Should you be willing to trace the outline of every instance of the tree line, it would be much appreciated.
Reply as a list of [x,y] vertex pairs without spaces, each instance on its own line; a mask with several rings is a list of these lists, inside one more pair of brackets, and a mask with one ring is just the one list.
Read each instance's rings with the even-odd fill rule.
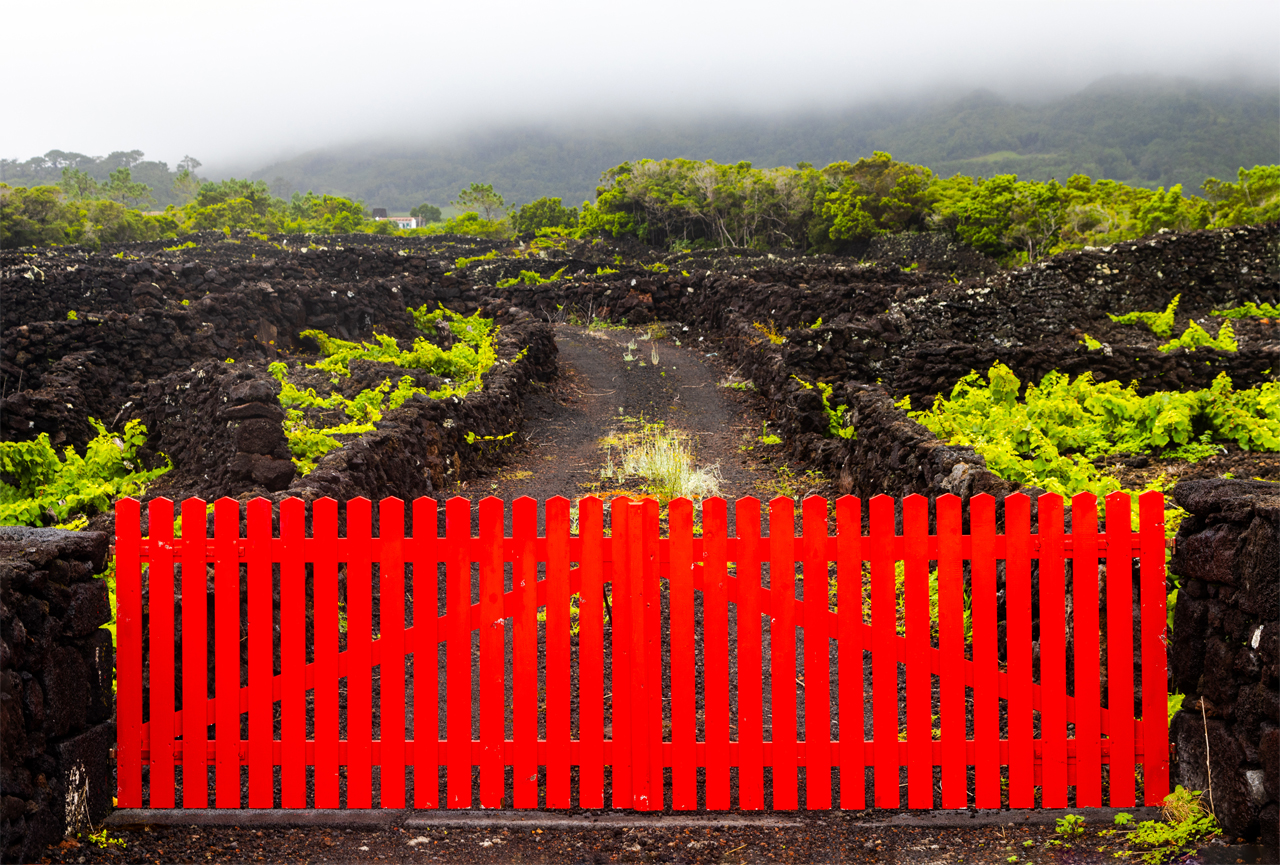
[[623,163],[603,173],[595,198],[574,209],[549,196],[512,209],[492,184],[472,183],[451,202],[460,214],[444,220],[438,207],[426,202],[411,212],[432,223],[423,229],[399,230],[390,222],[370,220],[362,203],[330,194],[296,193],[288,200],[275,196],[263,180],[198,181],[194,159],[173,175],[170,191],[189,200],[150,214],[137,209],[155,197],[124,165],[112,170],[103,183],[72,165],[63,166],[59,183],[28,188],[0,184],[0,246],[90,245],[166,238],[193,231],[242,229],[264,234],[339,234],[363,232],[404,235],[451,233],[497,237],[546,233],[583,237],[634,238],[652,246],[674,250],[727,247],[849,254],[875,234],[939,230],[1008,265],[1024,263],[1070,249],[1141,237],[1163,229],[1181,230],[1280,220],[1280,165],[1241,167],[1234,182],[1208,178],[1201,186],[1202,197],[1185,195],[1181,187],[1149,189],[1075,174],[1065,182],[1021,180],[1015,175],[940,177],[929,169],[876,151],[871,157],[816,168],[809,164],[760,170],[747,161],[730,164],[684,159],[646,159]]

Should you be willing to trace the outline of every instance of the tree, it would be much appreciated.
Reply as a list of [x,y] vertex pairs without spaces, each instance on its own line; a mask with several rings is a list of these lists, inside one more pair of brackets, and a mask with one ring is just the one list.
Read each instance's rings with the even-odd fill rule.
[[485,221],[492,221],[503,218],[508,209],[502,196],[495,192],[491,184],[472,183],[469,188],[461,191],[453,205],[463,211],[479,213]]
[[895,161],[888,153],[876,151],[871,158],[865,158],[852,165],[846,162],[836,163],[825,168],[822,173],[838,187],[825,198],[821,210],[823,218],[830,221],[829,235],[832,240],[847,240],[895,231],[923,229],[931,209],[928,192],[933,182],[933,174],[928,168]]
[[423,203],[409,211],[409,215],[416,218],[423,223],[432,223],[441,221],[442,215],[440,208],[427,203]]
[[217,183],[207,182],[200,186],[196,194],[195,205],[204,208],[241,198],[248,202],[259,216],[265,216],[275,202],[265,181],[260,180],[254,181],[233,178]]
[[543,228],[576,228],[578,223],[578,209],[564,207],[560,198],[544,197],[523,206],[512,213],[511,219],[514,230],[518,233],[531,233]]
[[63,167],[62,176],[59,186],[68,198],[76,201],[100,197],[101,191],[99,183],[86,172],[72,167]]
[[42,186],[28,189],[0,183],[0,248],[7,249],[23,246],[40,246],[76,242],[83,228],[83,213],[77,208],[63,203],[61,190],[54,186]]
[[174,179],[172,183],[172,192],[180,205],[185,205],[195,198],[201,185],[199,181],[190,169],[183,168]]
[[134,207],[139,207],[149,203],[155,204],[149,185],[133,182],[130,167],[121,167],[112,171],[103,187],[103,191],[108,199]]

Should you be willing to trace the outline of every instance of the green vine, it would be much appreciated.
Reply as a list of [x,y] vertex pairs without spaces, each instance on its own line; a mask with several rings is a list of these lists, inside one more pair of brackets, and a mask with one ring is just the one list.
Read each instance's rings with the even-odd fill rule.
[[7,480],[0,482],[0,525],[55,525],[60,528],[82,528],[90,514],[110,510],[117,498],[139,495],[147,485],[172,467],[167,457],[160,455],[165,465],[149,470],[142,467],[136,453],[146,443],[147,429],[139,420],[128,421],[120,435],[110,433],[102,423],[91,417],[89,421],[99,434],[87,444],[83,458],[71,447],[66,447],[61,458],[51,445],[47,434],[41,433],[33,442],[0,442],[0,471]]
[[1211,311],[1210,315],[1224,317],[1230,319],[1235,319],[1251,317],[1280,318],[1280,306],[1273,305],[1268,303],[1256,304],[1252,302],[1247,302],[1242,306],[1226,310]]
[[1146,324],[1157,336],[1170,337],[1174,323],[1174,315],[1180,299],[1180,293],[1171,300],[1164,312],[1130,312],[1119,316],[1108,313],[1109,318],[1115,323],[1124,324],[1134,324],[1139,323]]
[[[1280,451],[1280,383],[1268,383],[1237,392],[1226,373],[1219,375],[1208,389],[1184,392],[1160,392],[1140,397],[1132,385],[1125,387],[1114,381],[1094,382],[1089,372],[1074,379],[1055,371],[1027,387],[1024,399],[1018,399],[1022,383],[1005,365],[996,363],[985,378],[973,372],[955,385],[949,398],[940,395],[929,410],[909,414],[950,444],[971,446],[986,459],[989,469],[1004,479],[1067,495],[1087,490],[1101,496],[1119,489],[1119,482],[1093,465],[1093,460],[1121,453],[1162,453],[1183,458],[1208,455],[1211,441],[1234,441],[1245,450]],[[909,410],[909,398],[898,404]]]
[[807,389],[817,389],[820,395],[824,411],[828,419],[828,437],[837,437],[856,440],[856,430],[844,422],[848,406],[844,405],[839,405],[833,408],[830,403],[833,392],[832,385],[819,382],[812,384],[794,375],[792,377]]

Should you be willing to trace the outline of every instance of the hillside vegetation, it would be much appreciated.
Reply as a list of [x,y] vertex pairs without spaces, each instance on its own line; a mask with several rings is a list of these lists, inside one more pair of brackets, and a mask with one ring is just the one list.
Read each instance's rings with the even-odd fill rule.
[[474,183],[456,195],[460,215],[408,233],[366,217],[363,204],[335,196],[295,193],[290,201],[276,198],[263,181],[232,180],[201,185],[189,204],[149,215],[109,199],[90,198],[76,191],[74,169],[64,169],[64,184],[24,189],[0,184],[0,246],[90,245],[170,238],[202,230],[246,230],[261,238],[283,234],[456,234],[495,238],[539,234],[577,237],[631,238],[672,251],[724,247],[858,254],[875,235],[928,231],[945,231],[962,243],[1004,264],[1020,264],[1060,252],[1146,236],[1161,230],[1184,230],[1272,221],[1280,218],[1280,166],[1264,165],[1238,171],[1234,182],[1210,178],[1201,185],[1205,198],[1184,195],[1181,187],[1152,190],[1075,174],[1064,183],[1020,180],[1014,175],[939,177],[926,167],[898,161],[885,152],[855,162],[837,162],[818,170],[804,163],[796,168],[756,169],[748,161],[730,165],[682,159],[642,160],[617,166],[604,173],[594,202],[584,202],[581,210],[564,206],[559,198],[544,198],[512,210],[491,184]]

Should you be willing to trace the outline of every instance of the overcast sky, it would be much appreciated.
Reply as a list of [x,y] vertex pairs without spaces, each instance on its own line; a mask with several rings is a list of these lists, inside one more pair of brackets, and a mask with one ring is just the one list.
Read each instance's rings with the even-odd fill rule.
[[189,152],[210,167],[233,164],[254,167],[280,155],[374,136],[439,133],[539,119],[607,120],[637,114],[743,111],[750,113],[857,104],[936,90],[985,86],[1016,98],[1060,94],[1112,73],[1180,75],[1214,79],[1241,75],[1274,83],[1280,73],[1280,4],[1272,0],[1011,0],[900,0],[896,2],[647,0],[643,3],[560,0],[288,2],[277,0],[63,0],[51,3],[5,3],[0,18],[5,34],[0,68],[9,98],[0,132],[0,156],[23,159],[55,148],[98,155],[135,148],[173,164]]

